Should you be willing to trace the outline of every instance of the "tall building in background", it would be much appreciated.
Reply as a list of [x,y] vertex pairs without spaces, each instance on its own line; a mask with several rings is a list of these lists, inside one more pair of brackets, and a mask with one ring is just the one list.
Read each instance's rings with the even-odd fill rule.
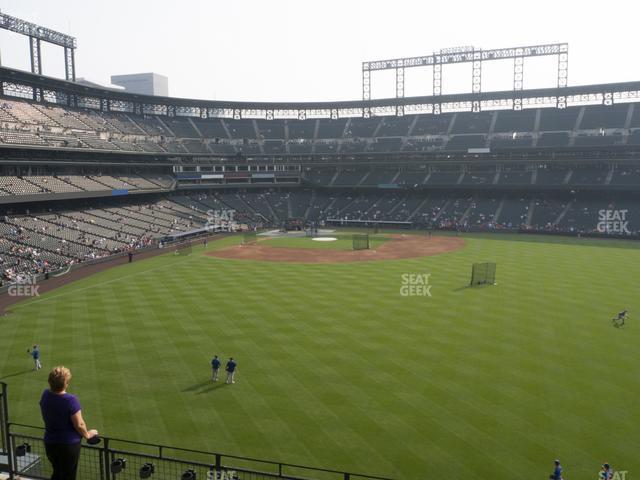
[[125,91],[128,92],[148,95],[163,96],[168,96],[168,77],[151,72],[147,73],[132,74],[120,75],[115,75],[111,76],[111,84],[118,85],[124,87]]

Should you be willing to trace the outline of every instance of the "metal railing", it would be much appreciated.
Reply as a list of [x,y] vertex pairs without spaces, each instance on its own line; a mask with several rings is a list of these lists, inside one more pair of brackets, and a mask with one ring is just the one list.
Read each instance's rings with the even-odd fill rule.
[[[386,477],[374,476],[245,457],[106,437],[102,437],[101,443],[97,445],[82,445],[77,478],[83,480],[124,480],[142,478],[150,478],[160,480],[276,480],[392,480]],[[6,384],[1,383],[0,414],[2,438],[0,442],[0,458],[6,458],[6,462],[0,461],[0,471],[7,471],[11,480],[18,477],[42,480],[50,478],[52,471],[47,459],[42,427],[9,422]],[[143,477],[143,471],[151,475]]]
[[9,431],[8,424],[9,426],[8,409],[7,387],[6,383],[0,382],[0,471],[6,471],[11,472],[13,468],[12,457],[9,453],[10,449],[9,447],[10,443]]

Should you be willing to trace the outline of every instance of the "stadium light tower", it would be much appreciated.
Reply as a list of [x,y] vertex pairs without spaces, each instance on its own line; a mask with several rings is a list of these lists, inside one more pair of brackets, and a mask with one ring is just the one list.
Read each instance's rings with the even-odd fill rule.
[[64,48],[65,76],[66,80],[75,81],[75,50],[77,46],[76,39],[73,37],[35,24],[0,12],[0,28],[24,35],[29,37],[31,66],[31,72],[37,74],[42,74],[42,60],[41,43],[42,41],[60,46]]
[[431,55],[362,62],[362,100],[371,100],[372,71],[381,70],[396,70],[396,98],[403,98],[405,90],[405,69],[416,67],[432,67],[432,78],[433,96],[442,95],[443,81],[443,66],[447,64],[472,63],[472,74],[471,93],[481,93],[482,62],[498,60],[513,59],[513,90],[523,90],[524,72],[524,58],[543,56],[557,56],[557,88],[567,87],[568,73],[568,43],[557,43],[519,47],[512,47],[488,50],[478,49],[471,46],[466,46],[443,49]]

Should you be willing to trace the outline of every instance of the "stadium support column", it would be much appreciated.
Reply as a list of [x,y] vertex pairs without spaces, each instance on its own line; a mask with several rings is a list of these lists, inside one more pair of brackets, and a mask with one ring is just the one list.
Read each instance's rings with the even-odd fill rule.
[[29,37],[30,45],[31,67],[31,72],[35,74],[42,75],[41,56],[41,48],[40,39],[32,36]]
[[75,59],[74,48],[64,47],[65,67],[65,77],[67,81],[71,81],[75,82],[76,78],[75,65]]
[[371,75],[370,64],[367,62],[362,62],[362,99],[366,101],[366,100],[370,100],[371,96]]
[[[402,61],[399,61],[396,70],[396,98],[404,98],[405,92],[405,70]],[[396,115],[400,116],[404,115],[404,106],[399,104],[396,108]]]
[[[41,50],[41,43],[40,39],[29,35],[30,48],[31,64],[31,72],[35,74],[42,75]],[[41,87],[33,86],[32,99],[37,102],[42,101],[43,93]]]
[[557,84],[558,88],[568,87],[568,44],[563,44],[560,48],[560,52],[558,55],[558,82]]
[[524,61],[524,57],[520,55],[514,58],[513,83],[513,89],[517,91],[523,89],[523,75]]
[[481,93],[481,78],[482,68],[481,51],[473,51],[472,72],[472,93]]
[[441,55],[433,55],[433,69],[432,88],[432,92],[434,96],[441,95],[442,91],[442,72]]
[[404,98],[404,68],[400,63],[396,69],[396,98]]

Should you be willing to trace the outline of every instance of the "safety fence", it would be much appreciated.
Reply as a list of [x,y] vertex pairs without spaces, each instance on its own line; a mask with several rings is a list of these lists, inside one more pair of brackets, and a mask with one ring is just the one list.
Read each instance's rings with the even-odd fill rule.
[[[373,476],[335,470],[318,468],[239,456],[103,437],[98,445],[82,445],[77,478],[84,480],[124,480],[142,478],[149,478],[161,480],[366,480],[392,480],[386,477]],[[10,479],[49,479],[52,473],[43,440],[44,428],[9,422],[6,384],[1,383],[0,414],[2,438],[0,442],[0,472],[6,472]]]

